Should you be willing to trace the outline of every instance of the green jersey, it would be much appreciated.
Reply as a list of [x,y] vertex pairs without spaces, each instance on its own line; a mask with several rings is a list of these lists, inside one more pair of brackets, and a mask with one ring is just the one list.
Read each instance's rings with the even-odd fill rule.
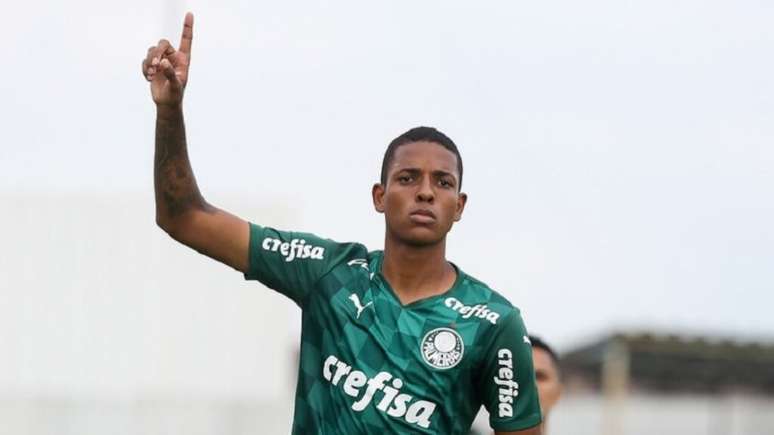
[[248,279],[255,279],[289,297],[302,308],[302,335],[293,427],[293,434],[303,435],[318,434],[467,434],[473,420],[482,404],[489,410],[491,427],[499,431],[521,430],[540,424],[541,417],[534,377],[530,346],[519,311],[500,295],[458,268],[455,284],[445,293],[403,305],[380,272],[383,257],[382,252],[369,252],[362,244],[333,242],[307,233],[284,232],[251,224]]

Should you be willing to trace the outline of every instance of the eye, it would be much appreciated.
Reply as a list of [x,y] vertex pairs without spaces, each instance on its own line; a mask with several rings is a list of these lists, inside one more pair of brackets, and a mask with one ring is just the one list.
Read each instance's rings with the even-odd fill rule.
[[410,183],[413,179],[412,175],[404,174],[403,175],[400,175],[397,177],[397,181],[402,184],[406,184]]
[[450,181],[446,179],[440,179],[439,182],[440,187],[449,188],[453,187],[453,183]]

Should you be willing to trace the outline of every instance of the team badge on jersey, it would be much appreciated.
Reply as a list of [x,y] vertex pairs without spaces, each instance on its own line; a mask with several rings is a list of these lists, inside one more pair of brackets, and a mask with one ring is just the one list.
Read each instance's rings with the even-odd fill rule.
[[457,365],[462,359],[464,351],[464,343],[460,335],[452,329],[443,327],[434,329],[427,333],[422,340],[420,351],[425,362],[432,367],[440,369],[448,369]]

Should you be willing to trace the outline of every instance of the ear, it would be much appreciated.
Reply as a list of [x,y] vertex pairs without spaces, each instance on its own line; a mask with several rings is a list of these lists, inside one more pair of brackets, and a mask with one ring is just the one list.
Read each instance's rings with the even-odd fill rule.
[[372,198],[375,210],[380,213],[384,213],[384,198],[385,190],[383,185],[379,183],[375,183],[372,188]]
[[460,220],[466,204],[468,199],[467,194],[460,192],[457,199],[457,206],[455,212],[454,221],[456,222]]

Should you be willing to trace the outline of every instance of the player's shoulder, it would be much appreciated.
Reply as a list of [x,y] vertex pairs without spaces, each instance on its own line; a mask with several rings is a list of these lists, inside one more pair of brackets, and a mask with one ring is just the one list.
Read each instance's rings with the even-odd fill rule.
[[486,283],[479,279],[469,274],[460,271],[462,282],[460,286],[463,291],[458,293],[464,302],[480,304],[485,304],[499,308],[506,312],[519,312],[519,309],[506,297]]
[[314,233],[298,231],[287,231],[251,224],[251,238],[256,247],[263,251],[280,254],[285,257],[285,261],[290,262],[296,260],[324,260],[336,263],[346,262],[358,258],[367,258],[368,250],[361,242],[343,242],[321,236]]
[[446,305],[459,311],[464,316],[471,313],[476,316],[489,321],[493,326],[497,326],[513,316],[520,317],[520,309],[501,293],[479,279],[470,275],[460,271],[462,275],[459,290],[444,301]]

